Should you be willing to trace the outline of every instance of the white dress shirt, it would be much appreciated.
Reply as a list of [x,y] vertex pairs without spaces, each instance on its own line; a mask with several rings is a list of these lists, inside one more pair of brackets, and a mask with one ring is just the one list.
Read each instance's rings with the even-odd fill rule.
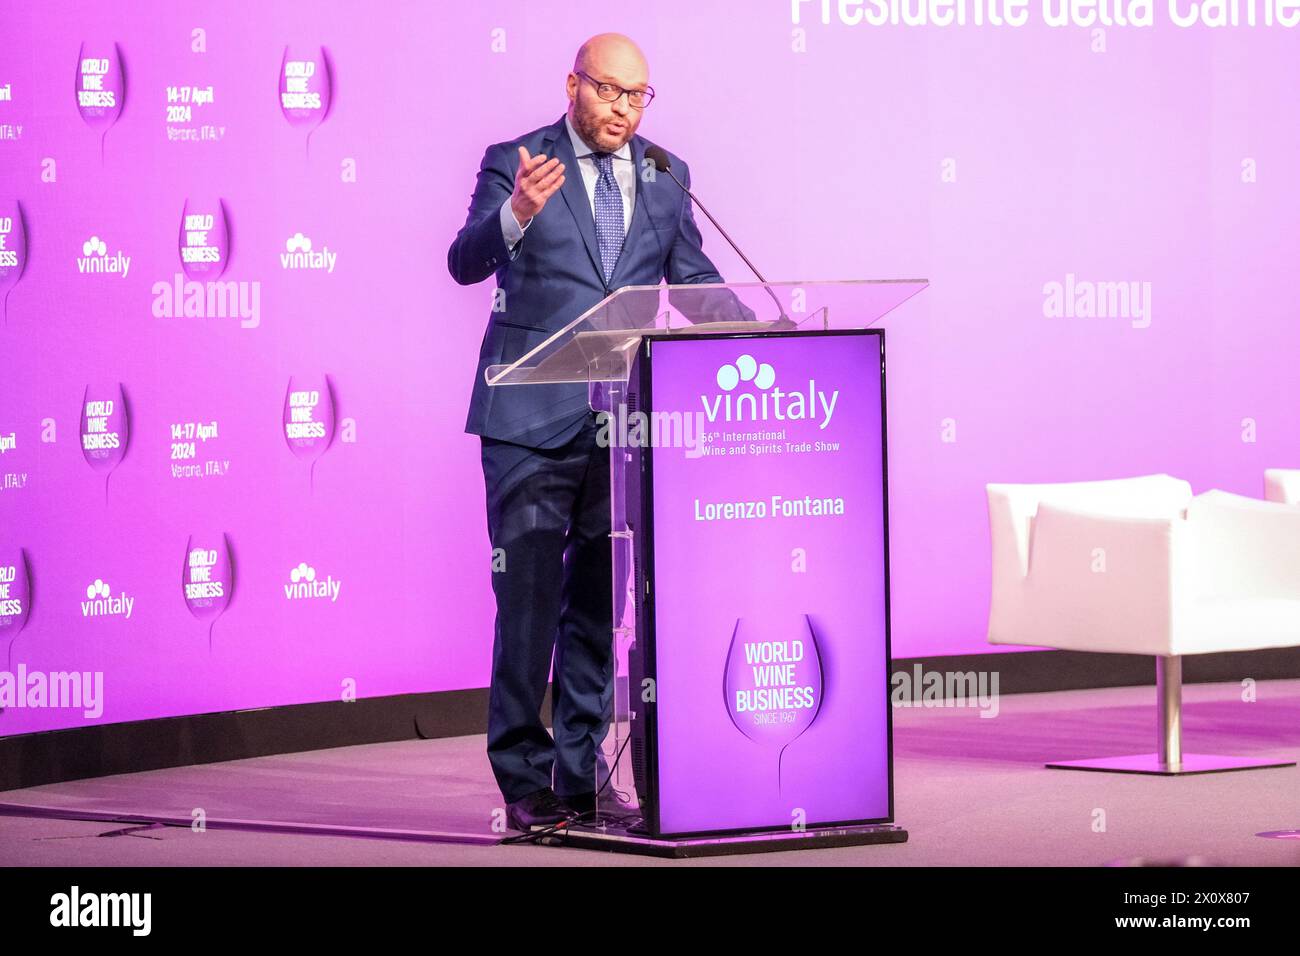
[[[630,227],[636,195],[636,172],[633,162],[630,141],[614,152],[613,172],[622,196],[625,235]],[[591,150],[576,132],[566,112],[564,120],[583,179],[594,222],[595,210],[595,189],[599,174],[596,162]],[[501,227],[507,247],[511,252],[528,227],[520,226],[507,199],[500,208]]]

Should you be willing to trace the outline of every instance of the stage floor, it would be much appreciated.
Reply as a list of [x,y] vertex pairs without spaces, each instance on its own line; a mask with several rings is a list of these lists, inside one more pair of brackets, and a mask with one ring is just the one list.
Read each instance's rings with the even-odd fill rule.
[[[1256,832],[1300,829],[1300,769],[1293,767],[1171,778],[1045,769],[1047,761],[1135,753],[1155,747],[1154,689],[1147,687],[1003,696],[992,719],[973,708],[894,708],[896,821],[911,834],[905,844],[670,861],[566,848],[494,845],[493,814],[501,806],[479,736],[366,745],[124,775],[0,792],[0,822],[0,865],[660,865],[1096,866],[1142,858],[1163,862],[1190,857],[1220,865],[1300,865],[1300,840],[1261,839]],[[1184,693],[1184,751],[1295,759],[1300,752],[1300,680],[1260,682],[1255,702],[1242,702],[1239,684],[1188,685]],[[131,815],[182,825],[146,826],[38,817],[36,806],[70,814]],[[295,826],[302,832],[221,828],[219,821],[244,821],[243,826]],[[334,827],[371,828],[372,838],[333,835]],[[210,825],[204,833],[188,827],[199,808]]]

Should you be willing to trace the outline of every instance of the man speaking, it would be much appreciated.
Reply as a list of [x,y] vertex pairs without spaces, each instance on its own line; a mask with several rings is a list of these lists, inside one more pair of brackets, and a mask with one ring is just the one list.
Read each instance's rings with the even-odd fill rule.
[[[485,150],[465,223],[447,252],[450,274],[463,286],[495,276],[498,288],[480,352],[465,431],[480,435],[488,530],[494,556],[493,588],[497,604],[486,749],[513,828],[524,830],[594,809],[597,752],[607,730],[612,700],[612,618],[608,448],[597,445],[597,424],[585,383],[488,387],[483,376],[486,366],[513,362],[621,286],[723,282],[707,256],[685,192],[670,176],[652,176],[645,152],[650,143],[635,132],[654,97],[644,56],[629,37],[602,33],[582,44],[566,82],[568,111],[556,122]],[[553,657],[553,740],[539,716]],[[669,153],[672,171],[689,188],[687,164]]]

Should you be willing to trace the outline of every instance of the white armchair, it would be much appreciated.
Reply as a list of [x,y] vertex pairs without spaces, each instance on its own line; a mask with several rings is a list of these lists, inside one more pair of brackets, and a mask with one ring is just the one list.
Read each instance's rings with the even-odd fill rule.
[[992,594],[988,634],[989,642],[1086,651],[1147,654],[1157,657],[1157,752],[1110,758],[1053,762],[1049,767],[1168,775],[1295,765],[1291,762],[1181,753],[1181,660],[1183,655],[1300,645],[1300,508],[1213,491],[1194,498],[1189,483],[1164,474],[1136,478],[1053,484],[991,484],[987,486],[992,550]]
[[1266,469],[1265,474],[1265,500],[1294,505],[1300,503],[1300,469]]

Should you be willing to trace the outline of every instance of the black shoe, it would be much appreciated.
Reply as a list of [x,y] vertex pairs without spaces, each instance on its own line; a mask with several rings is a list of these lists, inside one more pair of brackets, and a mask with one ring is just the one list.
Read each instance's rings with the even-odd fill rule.
[[569,819],[573,814],[573,810],[558,797],[550,787],[545,787],[507,805],[507,822],[510,827],[523,832],[527,832],[536,827],[548,827]]
[[592,813],[595,809],[596,805],[596,796],[594,792],[591,792],[583,794],[573,795],[562,797],[563,802],[579,815]]

